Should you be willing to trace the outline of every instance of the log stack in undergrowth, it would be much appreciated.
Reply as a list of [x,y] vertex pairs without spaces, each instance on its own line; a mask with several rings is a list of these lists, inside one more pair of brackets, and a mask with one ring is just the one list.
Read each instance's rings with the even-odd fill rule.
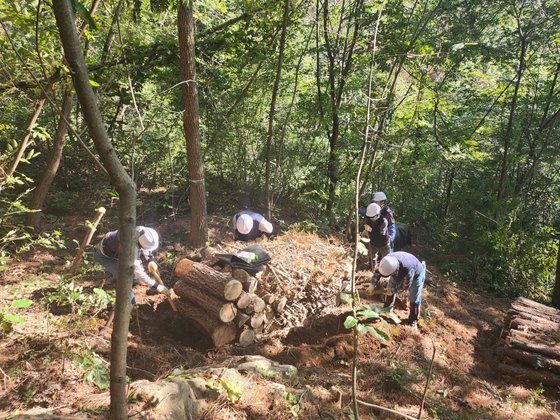
[[498,350],[498,354],[503,358],[499,366],[500,371],[511,376],[555,386],[560,386],[560,310],[541,304],[526,298],[520,297],[513,302],[508,314],[505,327],[502,332],[503,345]]
[[233,278],[204,264],[195,262],[188,259],[183,259],[178,262],[175,271],[179,279],[174,286],[174,291],[180,298],[175,301],[178,312],[193,323],[200,330],[210,337],[216,347],[223,346],[237,340],[240,345],[246,346],[254,342],[257,335],[263,333],[266,329],[283,310],[285,303],[282,298],[278,300],[284,305],[273,305],[277,298],[268,293],[261,297],[257,293],[258,280],[241,270],[234,270],[232,274]]

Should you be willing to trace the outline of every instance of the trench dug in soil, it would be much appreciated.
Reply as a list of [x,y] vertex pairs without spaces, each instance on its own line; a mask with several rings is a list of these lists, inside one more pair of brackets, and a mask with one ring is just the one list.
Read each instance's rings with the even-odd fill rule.
[[[351,247],[338,238],[288,231],[272,241],[264,240],[258,243],[272,256],[271,267],[260,279],[264,287],[287,298],[289,303],[277,329],[261,336],[255,343],[243,348],[235,344],[213,349],[211,340],[173,310],[164,296],[147,296],[145,287],[137,286],[135,290],[138,306],[131,316],[127,365],[130,382],[142,380],[156,382],[179,369],[186,372],[209,366],[228,366],[239,356],[259,355],[279,364],[297,367],[298,383],[283,383],[283,393],[270,396],[272,379],[246,375],[239,400],[217,396],[206,408],[202,418],[347,418],[352,409],[353,334],[342,325],[352,309],[338,299],[341,284],[350,277],[352,258]],[[432,371],[424,400],[424,418],[557,418],[560,390],[497,374],[495,350],[509,302],[503,299],[478,294],[456,284],[430,264],[431,250],[414,246],[407,250],[426,260],[430,274],[423,295],[422,320],[418,331],[404,325],[374,323],[389,336],[386,341],[369,335],[360,335],[358,341],[358,376],[356,390],[359,400],[395,410],[414,417],[418,414],[430,366]],[[45,297],[61,280],[63,262],[72,258],[69,252],[58,254],[42,251],[25,260],[11,262],[10,270],[0,273],[1,306],[19,298],[29,298],[35,303],[25,310],[26,323],[16,325],[13,333],[3,336],[0,345],[1,388],[0,415],[24,414],[82,416],[86,418],[105,418],[108,407],[108,393],[83,377],[89,372],[100,372],[87,363],[87,358],[99,360],[106,367],[110,359],[110,328],[105,327],[108,311],[81,316],[70,308],[55,303],[45,304]],[[158,255],[163,280],[171,287],[178,279],[174,273],[174,264],[181,258],[198,258],[198,252],[181,245],[186,220],[169,219],[157,226],[164,243]],[[225,253],[240,249],[244,244],[233,242],[226,218],[213,217],[209,226],[212,244]],[[112,284],[106,275],[88,263],[74,282],[84,289],[101,286],[110,291]],[[157,403],[132,406],[139,418],[158,418]],[[357,288],[365,287],[370,277],[365,257],[358,261]],[[391,418],[395,415],[362,405],[359,413],[366,418]],[[394,311],[404,320],[408,313],[405,304]],[[361,302],[380,304],[380,299]],[[301,397],[306,389],[310,396]]]

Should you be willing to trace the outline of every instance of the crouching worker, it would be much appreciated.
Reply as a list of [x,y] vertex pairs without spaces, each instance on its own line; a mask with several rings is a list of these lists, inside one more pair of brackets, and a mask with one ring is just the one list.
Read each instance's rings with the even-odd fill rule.
[[391,253],[383,258],[379,264],[377,269],[372,278],[372,283],[369,290],[373,290],[378,282],[381,276],[386,277],[391,276],[388,287],[392,294],[388,296],[385,302],[385,307],[393,307],[397,293],[408,289],[408,297],[410,304],[409,314],[407,323],[414,327],[416,327],[420,317],[420,310],[422,298],[422,291],[425,279],[425,263],[420,261],[412,254],[400,251]]
[[[154,229],[137,225],[136,230],[138,236],[134,266],[133,286],[140,282],[150,287],[150,289],[147,294],[154,294],[158,293],[168,294],[169,290],[164,286],[159,284],[144,270],[144,264],[150,273],[157,273],[159,268],[152,253],[158,248],[159,242],[159,235]],[[93,259],[107,270],[112,275],[115,280],[118,278],[118,266],[119,234],[118,229],[107,233],[100,242],[96,245]],[[131,304],[135,304],[135,295],[131,290]]]
[[273,225],[261,215],[257,213],[248,210],[244,210],[235,214],[233,218],[234,239],[242,241],[251,241],[259,237],[264,234],[270,236],[273,232]]

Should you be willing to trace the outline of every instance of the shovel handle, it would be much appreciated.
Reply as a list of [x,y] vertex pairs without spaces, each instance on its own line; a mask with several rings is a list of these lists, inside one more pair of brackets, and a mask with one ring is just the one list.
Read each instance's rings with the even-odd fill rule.
[[[174,302],[173,301],[172,297],[169,295],[167,295],[168,300],[174,312],[177,312],[177,309]],[[156,271],[152,273],[160,285],[164,285],[163,281],[161,279],[157,270]],[[171,288],[170,291],[171,293]]]

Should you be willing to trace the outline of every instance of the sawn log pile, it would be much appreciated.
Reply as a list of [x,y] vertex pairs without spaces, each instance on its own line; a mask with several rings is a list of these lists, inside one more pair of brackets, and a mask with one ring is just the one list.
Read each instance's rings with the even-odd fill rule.
[[501,372],[511,376],[555,386],[560,386],[560,310],[541,304],[526,298],[520,297],[513,302],[509,311],[505,326],[502,332],[502,345],[498,349],[498,354],[503,359],[498,367]]
[[[217,347],[234,342],[249,346],[255,339],[272,332],[280,333],[291,327],[302,326],[310,317],[319,316],[324,309],[336,306],[342,283],[347,279],[351,265],[350,252],[334,241],[318,240],[316,236],[300,232],[287,232],[273,241],[264,240],[259,243],[273,259],[266,264],[266,270],[255,277],[249,275],[244,271],[214,266],[213,253],[236,253],[246,245],[234,242],[225,244],[216,249],[206,249],[201,263],[182,258],[176,265],[176,274],[179,279],[172,288],[180,298],[174,301],[180,314],[188,319],[209,337]],[[229,291],[225,294],[226,287]]]

